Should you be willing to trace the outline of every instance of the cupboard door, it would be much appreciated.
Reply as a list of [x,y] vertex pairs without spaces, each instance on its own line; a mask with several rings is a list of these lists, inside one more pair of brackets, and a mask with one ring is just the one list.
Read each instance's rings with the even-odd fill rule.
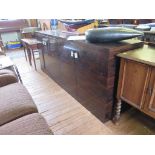
[[100,66],[96,61],[96,57],[90,54],[89,51],[84,51],[80,50],[82,51],[75,51],[77,58],[75,58],[76,69],[78,85],[79,89],[79,96],[82,100],[92,98],[90,97],[97,96],[101,96],[102,94],[102,84],[99,79],[99,71],[98,71]]
[[128,103],[138,108],[139,109],[141,108],[144,102],[145,97],[146,93],[146,89],[148,84],[149,76],[149,68],[147,65],[140,63],[128,60],[124,60],[122,58],[121,62],[122,60],[121,64],[124,61],[123,70],[123,74],[120,80],[122,84],[121,87],[121,91],[120,95],[121,99],[122,99]]
[[69,49],[67,49],[63,47],[61,51],[60,61],[61,61],[60,69],[61,79],[61,86],[69,93],[74,97],[76,97],[76,88],[77,84],[76,77],[75,67],[74,56],[73,58],[74,54],[74,51],[73,51]]
[[49,43],[48,41],[47,47],[48,49],[46,54],[45,52],[45,61],[46,69],[48,73],[55,81],[59,83],[60,79],[60,58],[59,58],[61,53],[60,52],[59,47],[57,45],[56,39],[54,38],[49,38]]
[[155,69],[152,69],[150,80],[149,85],[147,91],[146,101],[144,107],[145,112],[149,114],[150,115],[155,118]]
[[38,39],[41,43],[42,41],[41,49],[39,49],[39,54],[41,69],[44,70],[45,68],[45,58],[44,57],[46,53],[47,55],[47,49],[48,51],[47,46],[48,42],[48,38],[43,36],[37,36],[37,41]]
[[111,104],[113,89],[109,88],[109,89],[104,87],[102,82],[100,79],[100,64],[98,63],[95,55],[91,54],[91,52],[89,51],[79,50],[81,51],[75,51],[76,55],[75,60],[76,69],[77,85],[77,98],[80,103],[98,118],[102,121],[104,122],[106,120],[110,119],[111,115],[112,103]]

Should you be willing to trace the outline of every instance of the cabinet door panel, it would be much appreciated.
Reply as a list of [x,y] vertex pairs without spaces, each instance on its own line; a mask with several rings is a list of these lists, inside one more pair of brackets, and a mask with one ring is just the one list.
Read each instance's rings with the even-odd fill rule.
[[146,100],[144,108],[145,112],[154,117],[155,119],[155,69],[152,69],[150,80],[148,88],[147,97],[146,95]]
[[44,57],[47,53],[48,48],[47,47],[48,42],[48,38],[43,36],[37,36],[37,40],[38,40],[42,42],[42,46],[41,47],[43,48],[39,49],[39,55],[40,59],[41,69],[43,69],[44,71],[45,67],[45,61]]
[[61,75],[60,77],[60,53],[60,52],[59,48],[56,43],[57,42],[55,42],[50,38],[48,43],[47,46],[48,49],[46,53],[45,54],[45,62],[46,70],[55,81],[59,83]]
[[61,86],[69,93],[74,97],[76,97],[76,84],[77,86],[75,71],[75,66],[74,59],[71,55],[71,50],[63,48],[62,47],[60,59],[61,61],[60,69],[61,79]]
[[98,118],[102,121],[104,122],[105,120],[110,118],[111,116],[112,103],[111,103],[113,95],[113,88],[111,88],[109,89],[104,86],[101,79],[100,71],[100,65],[96,60],[93,56],[89,55],[89,51],[81,51],[83,50],[76,52],[78,53],[78,57],[79,58],[75,59],[76,70],[77,84],[77,98],[80,103]]
[[86,99],[95,96],[101,96],[103,94],[102,89],[103,85],[101,81],[100,74],[99,69],[100,71],[100,64],[96,62],[96,57],[98,56],[92,57],[94,56],[90,54],[89,51],[81,51],[83,50],[76,52],[78,53],[78,57],[79,58],[75,59],[76,67],[77,79],[78,83],[78,87],[85,91],[85,92],[82,93],[83,92],[79,91],[79,97],[81,93],[81,96],[85,95],[88,97],[83,97]]
[[147,85],[149,72],[149,67],[147,65],[132,61],[128,60],[125,61],[123,77],[122,79],[123,81],[121,93],[121,98],[134,106],[138,108],[142,108],[141,107],[144,101],[144,98]]

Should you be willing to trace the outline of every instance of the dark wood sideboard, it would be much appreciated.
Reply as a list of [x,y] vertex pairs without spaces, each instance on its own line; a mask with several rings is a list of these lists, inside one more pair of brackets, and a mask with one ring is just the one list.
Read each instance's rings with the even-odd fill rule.
[[76,99],[85,107],[98,118],[103,122],[104,122],[112,118],[112,111],[114,99],[114,83],[117,71],[117,60],[115,59],[115,55],[121,52],[124,52],[133,49],[138,48],[143,46],[143,42],[134,39],[130,40],[124,41],[117,43],[95,44],[87,42],[85,39],[80,40],[76,38],[72,40],[69,36],[77,34],[60,32],[46,31],[41,31],[35,33],[36,38],[43,43],[42,53],[40,51],[41,69],[45,72],[63,88]]

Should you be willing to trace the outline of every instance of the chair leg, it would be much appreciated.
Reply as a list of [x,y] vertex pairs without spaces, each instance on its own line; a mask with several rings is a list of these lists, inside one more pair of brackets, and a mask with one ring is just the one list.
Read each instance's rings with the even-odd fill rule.
[[33,60],[34,62],[35,70],[37,70],[36,65],[34,53],[33,49],[32,51]]

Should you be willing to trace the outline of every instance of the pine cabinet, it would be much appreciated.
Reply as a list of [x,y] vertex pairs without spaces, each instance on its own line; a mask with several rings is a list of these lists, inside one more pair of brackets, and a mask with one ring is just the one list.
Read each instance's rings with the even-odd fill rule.
[[155,48],[145,45],[144,47],[139,49],[117,55],[120,57],[121,64],[120,65],[119,81],[118,83],[117,96],[117,100],[114,121],[116,121],[120,118],[121,106],[121,102],[124,101],[129,104],[143,112],[152,117],[155,118]]

